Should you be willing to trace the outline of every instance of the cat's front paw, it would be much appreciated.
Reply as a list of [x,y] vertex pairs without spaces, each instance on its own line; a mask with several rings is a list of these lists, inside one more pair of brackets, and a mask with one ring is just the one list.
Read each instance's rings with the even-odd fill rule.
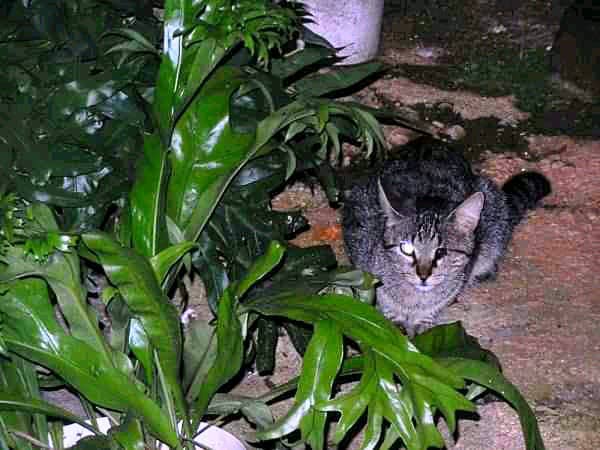
[[432,327],[432,323],[418,323],[414,324],[403,322],[398,321],[393,323],[398,327],[411,339],[427,330]]

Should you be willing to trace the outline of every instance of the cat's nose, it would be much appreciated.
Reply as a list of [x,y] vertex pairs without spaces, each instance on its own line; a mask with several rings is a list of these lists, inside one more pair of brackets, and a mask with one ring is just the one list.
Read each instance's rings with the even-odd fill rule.
[[424,282],[431,276],[432,270],[432,265],[430,264],[424,265],[418,264],[416,268],[417,276]]

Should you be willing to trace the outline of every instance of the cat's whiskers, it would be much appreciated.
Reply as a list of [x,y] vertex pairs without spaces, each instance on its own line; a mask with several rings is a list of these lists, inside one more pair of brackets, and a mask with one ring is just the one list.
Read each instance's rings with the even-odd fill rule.
[[514,227],[539,200],[550,192],[550,184],[544,176],[533,172],[520,173],[507,182],[501,190],[489,179],[474,174],[460,151],[454,151],[446,143],[428,138],[422,138],[401,149],[397,159],[389,161],[364,183],[353,186],[347,193],[344,204],[343,221],[344,238],[350,258],[357,267],[374,274],[381,282],[376,291],[378,308],[389,318],[397,322],[410,333],[421,331],[434,324],[440,311],[449,304],[468,286],[494,273],[510,239]]

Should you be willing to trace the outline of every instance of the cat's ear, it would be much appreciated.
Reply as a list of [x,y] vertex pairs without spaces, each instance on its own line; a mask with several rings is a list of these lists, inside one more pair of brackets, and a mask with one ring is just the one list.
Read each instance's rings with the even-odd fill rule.
[[483,192],[476,192],[470,196],[451,213],[454,223],[462,233],[469,234],[474,232],[479,222],[485,199]]
[[378,191],[378,197],[379,203],[383,211],[385,216],[388,220],[388,224],[396,222],[402,219],[403,215],[399,211],[403,212],[406,216],[407,211],[414,207],[414,199],[411,203],[411,199],[404,199],[399,206],[399,210],[393,207],[388,196],[385,192],[382,185],[380,177],[377,179]]

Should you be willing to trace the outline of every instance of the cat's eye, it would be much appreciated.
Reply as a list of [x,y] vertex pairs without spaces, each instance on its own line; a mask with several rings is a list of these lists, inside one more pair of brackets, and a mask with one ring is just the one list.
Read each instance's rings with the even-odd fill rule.
[[412,243],[406,242],[404,242],[400,244],[400,249],[402,253],[408,256],[412,256],[414,253],[414,247]]
[[441,248],[436,249],[435,256],[435,260],[440,259],[447,255],[447,251],[445,248],[439,247]]

